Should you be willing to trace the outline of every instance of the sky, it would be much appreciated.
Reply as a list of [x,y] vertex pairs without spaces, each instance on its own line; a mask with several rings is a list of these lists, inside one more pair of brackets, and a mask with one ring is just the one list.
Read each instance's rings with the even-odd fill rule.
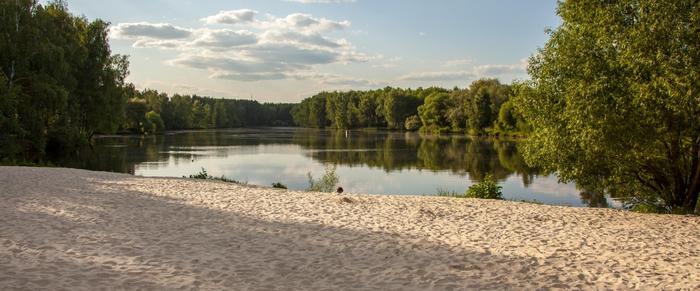
[[527,78],[526,70],[527,59],[548,41],[545,30],[560,25],[555,0],[442,0],[438,1],[396,0],[175,0],[122,0],[118,1],[66,0],[71,12],[91,19],[99,18],[111,23],[110,38],[113,53],[130,55],[130,81],[140,89],[149,88],[170,93],[193,94],[216,97],[251,99],[267,102],[295,102],[324,90],[374,89],[389,86],[410,88],[434,86],[463,88],[479,78],[497,78],[506,83]]

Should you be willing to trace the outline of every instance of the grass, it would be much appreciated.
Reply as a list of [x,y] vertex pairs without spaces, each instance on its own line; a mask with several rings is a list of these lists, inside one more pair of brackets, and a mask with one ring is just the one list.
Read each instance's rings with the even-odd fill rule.
[[288,189],[288,187],[280,182],[274,182],[276,183],[272,183],[272,187],[274,188],[281,189]]
[[535,199],[531,200],[523,199],[509,199],[509,201],[512,201],[526,203],[540,205],[544,205],[544,203],[540,201]]
[[461,194],[457,192],[452,190],[448,190],[440,188],[438,188],[437,191],[437,196],[445,197],[462,198],[466,198],[466,194],[462,193]]
[[306,191],[319,192],[326,192],[330,193],[334,192],[339,182],[340,178],[336,172],[336,165],[327,165],[325,169],[324,175],[318,180],[314,179],[311,173],[307,173],[309,187]]

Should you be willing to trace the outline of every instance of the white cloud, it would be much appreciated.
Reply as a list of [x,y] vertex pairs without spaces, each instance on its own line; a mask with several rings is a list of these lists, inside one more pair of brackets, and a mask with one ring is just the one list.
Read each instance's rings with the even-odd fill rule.
[[111,33],[112,37],[126,39],[150,38],[155,39],[181,39],[189,37],[191,35],[192,31],[188,29],[182,28],[165,23],[154,23],[140,22],[138,23],[122,23],[115,26],[111,29]]
[[359,87],[376,87],[383,86],[381,82],[365,79],[339,76],[337,77],[332,77],[322,80],[322,83],[328,85],[348,87],[356,88]]
[[167,92],[181,94],[185,94],[216,97],[230,97],[233,95],[229,92],[210,88],[204,88],[187,84],[178,83],[161,81],[157,80],[150,80],[139,84],[135,84],[137,89],[155,89],[162,92]]
[[196,39],[192,42],[192,46],[222,48],[228,48],[246,45],[254,44],[258,42],[258,37],[250,31],[242,30],[235,31],[227,29],[221,29],[217,30],[209,29],[203,29],[198,31]]
[[[299,72],[308,71],[316,67],[331,64],[347,64],[367,61],[371,58],[360,52],[346,40],[328,37],[327,33],[344,29],[350,26],[349,21],[335,21],[324,18],[316,18],[309,14],[295,13],[282,17],[267,16],[263,20],[255,18],[258,12],[248,9],[221,11],[218,14],[201,19],[208,24],[227,24],[238,26],[237,30],[205,27],[186,29],[167,24],[152,24],[148,23],[128,24],[120,24],[115,27],[115,35],[128,39],[135,39],[133,46],[137,48],[152,48],[179,51],[179,56],[167,62],[171,65],[208,71],[210,78],[244,81],[271,80],[296,78]],[[327,78],[325,82],[351,82],[340,78]]]
[[366,79],[339,75],[335,74],[319,73],[306,72],[302,72],[289,76],[296,79],[301,80],[312,80],[316,81],[321,84],[333,87],[350,87],[354,88],[361,87],[378,87],[383,85],[383,83]]
[[475,67],[475,72],[480,75],[489,76],[509,75],[522,74],[526,73],[526,66],[519,64],[514,64],[512,65],[482,65]]
[[403,76],[399,77],[399,80],[406,81],[450,81],[457,80],[472,79],[476,77],[475,73],[471,71],[445,71],[443,72],[424,72],[408,74]]
[[295,72],[309,70],[315,66],[342,62],[347,61],[349,56],[341,52],[327,49],[297,46],[288,44],[268,43],[240,49],[234,53],[218,54],[204,53],[184,54],[170,63],[174,65],[198,69],[209,70],[211,78],[245,81],[271,80],[291,78]]
[[335,21],[324,18],[314,18],[311,14],[298,13],[294,13],[282,18],[277,18],[273,16],[268,16],[269,20],[256,22],[255,26],[261,29],[270,30],[270,29],[295,31],[305,33],[319,33],[328,32],[345,29],[352,24],[348,21]]
[[472,59],[466,58],[462,59],[458,59],[450,60],[444,63],[443,66],[444,67],[456,67],[470,65],[473,63]]
[[[427,72],[420,72],[407,74],[399,77],[398,80],[403,81],[422,81],[426,82],[462,80],[467,81],[484,77],[519,77],[525,75],[527,64],[523,59],[519,64],[490,64],[473,66],[470,68],[466,68],[458,70],[437,71]],[[462,67],[472,62],[468,59],[460,59],[446,62],[442,67]]]
[[265,42],[293,43],[310,45],[314,46],[336,48],[348,45],[347,41],[343,39],[336,41],[323,36],[317,33],[307,34],[290,31],[269,30],[262,34],[261,37]]
[[238,9],[240,10],[221,11],[214,15],[203,18],[202,21],[204,21],[208,24],[235,24],[248,23],[253,22],[255,17],[259,13],[253,10],[247,9]]
[[167,49],[171,49],[176,50],[182,48],[186,43],[185,41],[177,40],[164,40],[158,39],[142,38],[144,39],[139,39],[134,42],[132,46],[136,48],[150,48]]

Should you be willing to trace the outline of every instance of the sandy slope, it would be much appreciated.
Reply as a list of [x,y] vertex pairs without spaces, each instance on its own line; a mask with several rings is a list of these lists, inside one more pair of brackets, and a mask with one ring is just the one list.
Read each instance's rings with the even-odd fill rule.
[[0,289],[139,289],[305,289],[324,290],[357,289],[528,289],[544,287],[583,288],[700,289],[700,219],[696,217],[645,215],[612,210],[581,209],[496,201],[426,197],[348,195],[354,203],[343,202],[335,195],[284,191],[186,179],[141,178],[126,175],[67,169],[0,167]]

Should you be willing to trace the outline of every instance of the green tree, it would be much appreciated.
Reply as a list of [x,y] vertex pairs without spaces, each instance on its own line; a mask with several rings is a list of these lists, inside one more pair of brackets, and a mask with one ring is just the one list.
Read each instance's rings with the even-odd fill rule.
[[160,115],[154,111],[149,111],[149,112],[145,114],[145,122],[147,125],[146,127],[148,132],[153,133],[162,131],[166,128],[165,127],[164,123]]
[[417,107],[422,103],[420,98],[397,89],[387,88],[385,90],[386,94],[384,98],[383,110],[384,110],[383,114],[386,120],[388,127],[392,129],[401,129],[405,123],[405,119],[412,115],[417,114]]
[[414,131],[420,129],[422,125],[421,119],[417,115],[413,115],[409,117],[408,117],[405,122],[405,129],[409,131]]
[[696,208],[700,186],[700,47],[700,2],[688,0],[668,0],[654,1],[623,0],[610,2],[590,1],[561,1],[557,11],[563,20],[561,26],[551,32],[550,41],[530,60],[529,73],[533,80],[527,83],[531,87],[519,89],[516,106],[534,128],[525,152],[527,161],[557,172],[563,181],[575,180],[591,191],[606,191],[614,196],[627,198],[630,204],[662,205],[667,211],[693,212]]
[[418,107],[418,112],[423,125],[425,129],[439,131],[444,128],[449,126],[449,122],[447,116],[447,111],[449,107],[450,97],[449,93],[439,93],[435,92],[425,98],[424,104]]
[[509,86],[500,84],[499,80],[493,79],[482,79],[473,82],[470,86],[466,102],[466,114],[468,117],[468,128],[472,134],[479,134],[485,132],[485,129],[492,127],[497,118],[501,106],[509,97]]
[[125,111],[125,123],[126,128],[136,132],[142,133],[148,130],[144,126],[146,122],[146,115],[148,111],[148,107],[146,101],[142,99],[130,99],[127,103]]
[[452,92],[450,96],[451,99],[450,106],[447,108],[446,117],[450,124],[452,131],[461,131],[467,127],[467,122],[468,118],[466,110],[466,103],[468,99],[468,90],[461,90],[457,89]]

